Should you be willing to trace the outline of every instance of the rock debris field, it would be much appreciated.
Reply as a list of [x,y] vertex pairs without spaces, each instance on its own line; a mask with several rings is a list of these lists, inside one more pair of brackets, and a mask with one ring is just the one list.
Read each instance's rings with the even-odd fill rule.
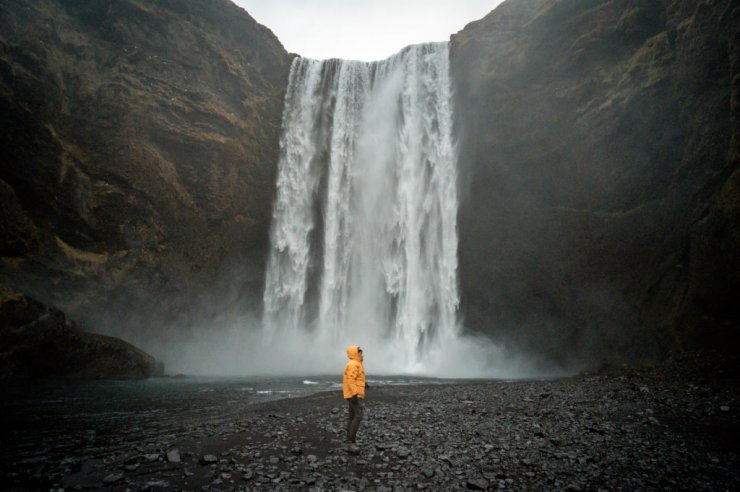
[[347,454],[344,445],[346,406],[338,391],[256,404],[229,402],[194,403],[186,412],[152,411],[132,422],[84,430],[64,427],[63,422],[39,423],[37,427],[12,431],[13,421],[4,423],[0,489],[21,490],[351,490],[362,491],[437,490],[740,490],[738,361],[718,363],[712,355],[684,359],[649,368],[617,368],[565,379],[529,381],[463,381],[456,383],[373,387],[368,390],[364,420],[358,436],[359,455]]

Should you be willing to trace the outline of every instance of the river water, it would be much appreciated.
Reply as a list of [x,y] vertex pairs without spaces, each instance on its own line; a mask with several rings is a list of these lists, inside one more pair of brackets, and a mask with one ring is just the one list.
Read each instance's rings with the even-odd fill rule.
[[[279,399],[295,398],[322,391],[335,391],[340,401],[341,379],[335,376],[306,377],[207,377],[161,378],[132,381],[92,381],[86,382],[64,381],[32,382],[4,385],[0,410],[3,416],[0,425],[3,458],[7,460],[28,460],[60,454],[96,442],[104,442],[106,435],[145,442],[147,437],[166,434],[180,435],[189,433],[190,422],[211,421],[214,426],[226,424],[252,404]],[[368,383],[375,386],[426,383],[442,380],[399,377],[382,378]]]

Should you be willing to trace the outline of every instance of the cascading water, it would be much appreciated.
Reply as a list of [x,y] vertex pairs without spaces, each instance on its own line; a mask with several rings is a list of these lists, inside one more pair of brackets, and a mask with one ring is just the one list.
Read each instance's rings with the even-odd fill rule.
[[319,61],[297,57],[293,62],[284,107],[280,158],[265,291],[263,324],[266,341],[287,346],[302,345],[305,357],[323,353],[337,353],[341,360],[344,346],[353,342],[362,346],[384,372],[426,372],[439,353],[458,338],[456,153],[452,137],[452,111],[447,42],[412,46],[386,60],[372,63],[336,60]]

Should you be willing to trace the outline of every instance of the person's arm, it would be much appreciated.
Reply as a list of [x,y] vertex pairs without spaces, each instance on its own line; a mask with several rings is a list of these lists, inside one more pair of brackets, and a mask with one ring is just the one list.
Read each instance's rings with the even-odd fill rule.
[[350,389],[352,393],[352,398],[357,398],[359,391],[357,381],[359,374],[359,368],[354,364],[350,367],[349,376],[349,381],[348,379]]

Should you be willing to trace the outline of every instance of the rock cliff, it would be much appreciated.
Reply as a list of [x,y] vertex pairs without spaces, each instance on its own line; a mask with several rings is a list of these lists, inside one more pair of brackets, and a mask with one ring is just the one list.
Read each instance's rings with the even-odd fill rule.
[[739,161],[740,5],[733,1],[535,0],[509,1],[452,37],[451,70],[455,84],[461,144],[460,274],[464,315],[469,328],[494,334],[513,348],[541,352],[562,363],[593,358],[642,357],[705,343],[737,347],[740,291],[740,171]]
[[138,379],[163,375],[164,367],[159,361],[133,346],[117,338],[82,332],[60,311],[46,306],[21,294],[0,288],[0,374],[0,380],[37,379],[55,378],[60,379]]
[[0,272],[3,282],[46,303],[61,307],[84,326],[104,331],[125,325],[134,331],[145,331],[159,320],[179,320],[194,305],[211,303],[208,293],[233,291],[259,299],[274,184],[283,96],[291,58],[270,30],[256,23],[247,13],[227,0],[11,0],[0,3],[0,168]]

